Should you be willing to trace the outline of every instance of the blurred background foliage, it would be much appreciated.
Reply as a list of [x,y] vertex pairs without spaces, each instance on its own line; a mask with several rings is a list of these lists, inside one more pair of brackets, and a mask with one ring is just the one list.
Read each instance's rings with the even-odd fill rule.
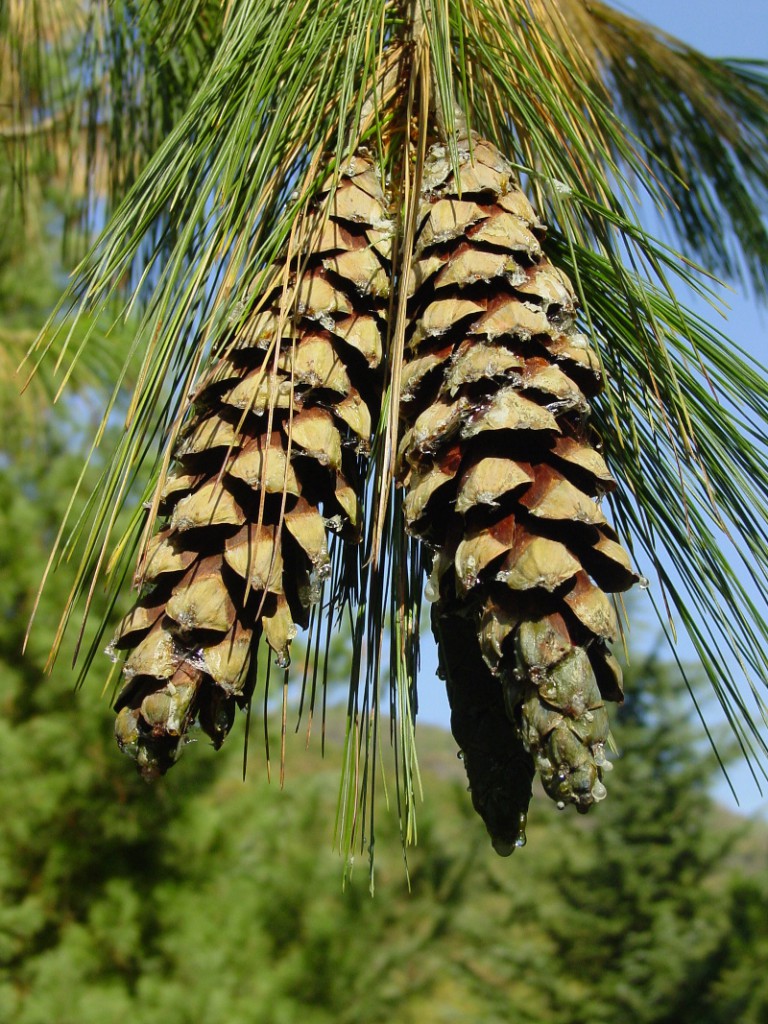
[[[315,735],[307,752],[289,751],[285,790],[266,781],[262,749],[255,744],[246,781],[241,780],[242,752],[236,743],[216,755],[202,740],[171,777],[147,787],[113,746],[108,694],[99,698],[97,681],[76,692],[65,657],[48,679],[43,671],[58,604],[69,584],[65,567],[53,576],[27,658],[19,655],[25,625],[64,499],[80,466],[80,454],[60,445],[52,430],[36,448],[5,449],[0,496],[0,778],[4,804],[0,834],[0,1020],[25,1024],[88,1024],[125,1018],[140,1024],[340,1022],[484,1020],[559,1024],[631,1022],[763,1022],[768,1014],[768,889],[764,872],[768,835],[764,823],[748,824],[715,807],[707,791],[717,766],[700,732],[674,696],[681,688],[675,671],[651,657],[632,666],[628,699],[614,729],[622,758],[607,802],[589,820],[555,812],[544,800],[535,802],[528,847],[510,860],[498,859],[473,818],[454,744],[446,731],[419,730],[424,801],[417,847],[409,854],[409,892],[394,809],[378,816],[376,900],[370,900],[365,862],[342,890],[342,861],[331,848],[343,712],[330,717],[325,761]],[[304,732],[291,738],[292,745],[304,746]]]
[[[768,1014],[768,888],[765,875],[768,830],[762,822],[747,824],[715,806],[707,792],[717,767],[700,730],[690,718],[676,671],[651,656],[634,664],[615,732],[622,759],[605,806],[587,820],[556,812],[543,800],[535,801],[527,849],[500,861],[473,818],[455,745],[446,731],[420,729],[420,757],[425,800],[406,880],[394,807],[378,815],[376,900],[369,899],[366,862],[342,888],[342,859],[331,849],[344,711],[330,712],[325,760],[316,734],[308,751],[289,750],[285,790],[267,782],[262,749],[254,743],[246,782],[241,781],[242,751],[236,743],[216,755],[202,739],[169,780],[147,787],[113,746],[109,697],[95,681],[75,692],[70,664],[74,638],[49,679],[44,670],[57,612],[70,584],[67,564],[59,568],[45,594],[26,658],[19,657],[25,627],[51,542],[82,459],[74,426],[83,411],[77,399],[55,411],[41,409],[35,444],[5,436],[0,467],[0,779],[4,804],[0,834],[0,1020],[23,1024],[87,1024],[128,1018],[137,1024],[375,1022],[519,1021],[534,1024],[612,1024],[616,1021],[760,1024]],[[279,719],[274,720],[272,750],[279,750]],[[289,737],[290,745],[305,746],[304,731]]]

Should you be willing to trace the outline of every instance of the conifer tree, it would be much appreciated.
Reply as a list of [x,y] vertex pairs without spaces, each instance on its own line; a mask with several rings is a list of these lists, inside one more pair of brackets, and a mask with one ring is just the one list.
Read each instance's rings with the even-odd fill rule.
[[736,940],[728,900],[717,879],[741,830],[721,823],[708,791],[720,766],[680,697],[677,672],[655,654],[635,662],[627,676],[627,697],[617,716],[615,727],[619,756],[616,761],[615,799],[607,809],[605,826],[589,835],[590,858],[586,860],[563,844],[550,864],[563,904],[556,914],[544,914],[544,924],[555,940],[555,955],[564,970],[552,993],[557,1019],[574,1023],[585,1018],[607,1023],[617,1018],[642,1024],[672,1019],[693,1022],[708,1018],[703,1011],[719,971],[716,954]]
[[[465,653],[468,675],[491,673],[503,749],[481,752],[491,774],[473,777],[474,798],[500,853],[521,844],[531,762],[554,800],[586,809],[604,796],[605,701],[621,700],[621,682],[610,646],[620,631],[608,594],[624,590],[643,572],[688,631],[743,747],[756,755],[763,742],[725,653],[734,652],[749,679],[768,676],[768,624],[745,579],[761,587],[768,570],[766,534],[768,383],[750,358],[675,300],[677,282],[707,293],[706,272],[767,284],[768,83],[761,65],[707,57],[604,3],[572,0],[348,0],[328,5],[262,0],[50,5],[37,1],[4,9],[10,120],[2,131],[22,158],[29,136],[53,144],[63,121],[106,222],[31,360],[116,293],[142,313],[134,347],[142,363],[119,443],[90,499],[86,521],[69,516],[54,556],[66,555],[81,534],[87,541],[56,643],[104,575],[115,601],[138,561],[136,607],[116,640],[128,648],[117,738],[152,773],[173,764],[195,719],[219,742],[230,726],[232,702],[268,701],[266,682],[244,677],[262,632],[284,668],[295,625],[307,624],[311,663],[302,675],[313,711],[323,672],[316,664],[340,614],[355,624],[340,830],[342,844],[370,844],[383,686],[381,630],[391,623],[390,703],[404,835],[412,835],[418,625],[426,572],[448,686],[472,721],[472,683],[457,677],[446,634],[456,616],[474,625]],[[322,532],[302,503],[353,542],[330,545],[327,587],[319,603],[301,599]],[[645,197],[671,218],[676,249],[641,228],[636,197]],[[53,76],[39,75],[35,53],[70,50],[80,30],[84,41],[77,82],[68,57]],[[309,380],[307,339],[329,355],[334,382]],[[238,498],[232,491],[231,460],[247,448],[254,458]],[[158,583],[143,571],[157,544],[172,561]],[[118,537],[119,510],[141,492],[129,529]],[[226,445],[205,435],[224,404]],[[255,330],[257,343],[243,363],[230,357]],[[372,333],[350,340],[371,319],[382,348],[371,357]],[[289,522],[317,527],[298,540]],[[101,637],[83,649],[86,662],[103,646]],[[736,555],[725,557],[719,538],[732,540]],[[90,346],[69,348],[75,365]],[[272,471],[284,455],[282,487]]]

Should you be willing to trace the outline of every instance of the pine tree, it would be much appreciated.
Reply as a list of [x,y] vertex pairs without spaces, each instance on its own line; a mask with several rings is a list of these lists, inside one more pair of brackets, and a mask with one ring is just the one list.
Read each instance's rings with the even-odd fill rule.
[[[282,663],[294,625],[310,622],[312,653],[348,612],[355,629],[343,806],[343,835],[370,841],[381,690],[382,627],[392,621],[392,706],[404,833],[412,832],[416,645],[423,577],[436,548],[433,615],[440,638],[467,615],[476,630],[466,655],[467,672],[500,687],[480,709],[442,639],[444,672],[469,721],[506,708],[511,728],[499,721],[487,767],[473,784],[476,805],[507,803],[501,835],[482,810],[501,853],[520,842],[532,758],[554,799],[584,808],[603,796],[602,761],[608,726],[603,701],[621,697],[616,665],[607,647],[619,629],[605,592],[626,589],[636,574],[617,537],[657,580],[691,634],[708,673],[746,749],[762,743],[722,652],[736,649],[748,675],[768,674],[766,617],[717,543],[723,529],[756,581],[766,574],[766,379],[730,342],[677,304],[673,282],[703,287],[696,264],[764,287],[768,234],[762,217],[768,177],[766,77],[761,67],[708,58],[602,3],[513,0],[347,0],[331,5],[176,0],[161,7],[120,3],[96,9],[83,60],[94,71],[85,161],[107,161],[111,178],[97,181],[109,219],[68,295],[76,319],[119,289],[144,311],[137,341],[144,360],[121,441],[92,499],[87,549],[61,627],[103,569],[116,596],[139,546],[141,585],[157,512],[170,515],[154,544],[176,571],[145,595],[117,639],[132,648],[118,732],[152,773],[169,765],[196,714],[218,743],[230,724],[232,701],[250,704],[252,684],[239,675],[261,630]],[[360,515],[360,550],[334,555],[333,586],[313,617],[300,593],[317,549],[302,547],[294,564],[277,560],[295,542],[286,518],[306,499],[309,518]],[[307,355],[306,331],[322,336],[344,365],[359,422],[344,417],[338,391],[305,399],[287,350]],[[224,467],[245,440],[259,463],[285,462],[277,514],[264,475],[243,510]],[[226,532],[237,530],[269,560],[270,571],[232,596]],[[271,320],[269,402],[259,390],[261,355],[233,357],[262,301]],[[339,325],[373,316],[382,351],[380,377],[370,385],[364,358]],[[680,252],[640,228],[632,188],[670,213]],[[325,281],[342,305],[302,308],[301,259],[313,281]],[[138,487],[147,503],[115,546],[116,512]],[[330,233],[305,250],[295,242],[329,202]],[[69,92],[40,89],[31,103],[81,115]],[[358,190],[349,168],[363,147],[379,185]],[[367,448],[371,415],[369,467],[357,479],[341,437]],[[188,606],[192,587],[216,606],[216,622],[198,620]],[[222,397],[235,379],[260,419]],[[330,493],[326,457],[356,493]],[[166,468],[174,457],[180,498],[172,509]],[[616,478],[609,517],[596,502]],[[391,253],[375,218],[394,223]],[[41,347],[68,329],[57,316]],[[285,448],[290,409],[300,433]],[[227,444],[211,448],[218,415]],[[185,530],[187,502],[203,517]],[[10,32],[22,52],[30,34]],[[512,454],[495,448],[512,435]]]
[[[626,766],[607,808],[608,828],[579,829],[570,817],[537,813],[532,828],[538,852],[512,875],[489,857],[470,822],[458,765],[441,734],[428,733],[424,783],[431,800],[404,885],[394,821],[377,832],[379,901],[369,900],[360,875],[341,893],[337,865],[327,845],[327,821],[334,811],[333,769],[312,753],[283,795],[256,774],[242,787],[236,747],[223,756],[200,750],[171,782],[148,787],[126,773],[109,739],[107,701],[94,701],[89,685],[74,694],[68,664],[75,643],[71,635],[52,679],[44,679],[43,666],[69,582],[66,567],[44,594],[25,660],[17,656],[49,542],[79,469],[77,422],[85,405],[79,401],[41,416],[35,445],[16,447],[5,434],[0,491],[0,688],[4,813],[0,827],[0,1019],[24,1023],[89,1024],[128,1016],[139,1024],[178,1024],[204,1016],[231,1021],[401,1021],[446,1024],[460,1016],[502,1024],[512,1005],[520,1022],[583,1020],[586,1013],[643,1020],[757,1024],[765,1018],[765,891],[758,875],[763,860],[722,862],[723,828],[701,793],[713,762],[684,717],[670,712],[669,694],[680,684],[652,660],[638,665],[616,733]],[[515,735],[498,702],[502,690],[483,662],[481,719],[499,734],[505,758],[514,750]],[[472,620],[458,615],[446,631],[451,668],[474,656]],[[626,998],[657,946],[648,1010]],[[30,245],[26,264],[34,273],[17,285],[26,296],[30,280],[46,281]],[[348,674],[347,655],[334,646],[334,678]],[[10,285],[0,315],[0,333],[15,302]],[[655,825],[676,833],[668,858]],[[695,843],[686,853],[677,840],[687,833]],[[760,854],[766,838],[758,830],[753,848]],[[527,786],[526,772],[505,776]],[[606,929],[606,904],[617,920]],[[683,919],[684,943],[673,940]],[[109,612],[97,593],[95,611]],[[471,754],[471,737],[459,740]]]
[[[726,893],[717,881],[740,830],[719,825],[708,787],[720,766],[676,690],[677,672],[653,654],[633,665],[628,675],[627,698],[616,718],[616,740],[620,755],[615,761],[614,800],[606,807],[605,826],[591,835],[592,856],[587,861],[561,846],[548,867],[556,878],[563,904],[556,915],[545,914],[544,923],[555,939],[555,954],[564,973],[553,990],[556,1018],[574,1024],[588,1014],[593,1021],[625,1020],[641,1024],[669,1020],[691,1021],[707,1020],[708,993],[723,964],[716,957],[735,940]],[[616,911],[608,915],[604,910],[610,903]]]

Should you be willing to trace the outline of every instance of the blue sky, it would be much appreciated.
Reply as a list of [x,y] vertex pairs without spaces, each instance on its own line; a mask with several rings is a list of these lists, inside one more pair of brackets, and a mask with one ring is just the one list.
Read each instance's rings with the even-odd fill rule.
[[768,4],[763,0],[655,0],[633,0],[629,3],[613,3],[618,7],[638,17],[653,23],[707,54],[718,56],[768,58]]
[[[711,55],[768,59],[768,3],[764,0],[698,0],[694,2],[679,0],[636,0],[620,6]],[[768,365],[766,338],[768,334],[768,312],[743,293],[738,291],[727,295],[726,302],[730,308],[726,332],[764,364]],[[768,816],[768,799],[761,795],[746,766],[739,766],[731,773],[741,810]],[[723,782],[716,787],[717,798],[731,807],[736,806],[727,784]],[[711,314],[708,307],[689,299],[690,304],[704,315]]]
[[[689,44],[711,55],[768,59],[768,2],[764,0],[695,0],[634,0],[630,3],[614,4],[632,14],[655,24]],[[768,313],[745,295],[737,291],[725,293],[729,311],[727,324],[719,326],[764,364],[768,364],[765,340],[768,333]],[[424,635],[423,656],[420,678],[420,720],[448,725],[449,714],[442,683],[434,677],[435,653],[430,636]],[[736,766],[731,772],[731,778],[738,795],[741,811],[768,816],[768,800],[760,794],[746,766]],[[735,809],[737,805],[724,779],[716,788],[716,796],[722,803]],[[715,316],[709,308],[684,296],[685,300],[704,316]],[[684,660],[692,656],[692,647],[683,640],[680,650]],[[717,714],[707,714],[708,721],[717,722]]]

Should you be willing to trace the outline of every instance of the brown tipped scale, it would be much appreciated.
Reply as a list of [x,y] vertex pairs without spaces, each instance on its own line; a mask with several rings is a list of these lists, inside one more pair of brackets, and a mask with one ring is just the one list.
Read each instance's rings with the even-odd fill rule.
[[226,632],[233,626],[236,612],[235,605],[222,574],[223,560],[217,555],[202,560],[194,565],[175,586],[166,604],[166,614],[175,622],[180,634],[189,634],[201,631]]
[[450,344],[441,348],[432,347],[422,356],[415,357],[403,366],[401,378],[401,389],[400,398],[401,402],[411,401],[425,377],[433,371],[452,355],[454,346]]
[[370,406],[355,389],[350,389],[350,393],[341,401],[330,406],[337,420],[346,425],[355,437],[354,445],[359,454],[367,454],[370,450],[372,424]]
[[410,475],[408,491],[404,503],[404,512],[407,524],[414,523],[425,515],[430,499],[446,484],[453,480],[459,468],[460,450],[456,447],[443,454],[440,460],[424,466],[417,466]]
[[127,646],[135,646],[137,639],[144,636],[164,614],[164,604],[154,604],[151,599],[137,603],[131,611],[122,619],[115,632],[112,642],[112,646],[117,649]]
[[249,665],[253,640],[252,632],[236,623],[222,640],[202,649],[200,656],[206,672],[212,679],[214,683],[229,695],[242,695],[245,676]]
[[488,216],[480,206],[473,202],[464,202],[456,200],[440,200],[425,207],[426,215],[422,221],[422,225],[416,249],[418,255],[430,247],[463,237],[468,230]]
[[385,298],[389,293],[389,275],[382,265],[377,252],[369,247],[347,251],[323,260],[323,265],[326,269],[347,279],[361,294],[378,296]]
[[569,281],[563,272],[542,260],[538,265],[534,265],[528,272],[524,281],[516,286],[516,291],[526,297],[534,299],[550,320],[555,321],[555,317],[561,319],[565,315],[572,316],[575,312],[575,296]]
[[554,415],[547,408],[524,396],[513,384],[498,389],[489,398],[487,402],[479,403],[476,410],[462,428],[462,437],[471,438],[480,433],[506,430],[518,432],[523,431],[537,431],[555,434],[560,432],[560,428]]
[[466,341],[459,346],[452,361],[451,366],[445,377],[443,387],[452,398],[465,385],[495,377],[519,379],[521,371],[525,370],[525,361],[521,356],[502,347]]
[[332,217],[346,223],[364,225],[387,230],[391,228],[391,222],[385,205],[377,195],[372,195],[360,188],[355,184],[346,184],[342,178],[341,185],[336,191],[329,203],[329,212]]
[[329,335],[317,334],[306,335],[294,348],[283,353],[279,365],[288,372],[292,372],[294,384],[306,385],[315,388],[323,388],[344,395],[348,393],[351,386],[351,380],[344,364]]
[[300,450],[302,455],[309,456],[322,466],[331,467],[336,471],[341,471],[342,451],[341,435],[335,424],[336,418],[332,413],[324,409],[315,407],[302,410],[291,420],[284,423],[283,427],[293,443]]
[[176,454],[179,458],[208,451],[217,447],[229,447],[237,445],[239,441],[239,435],[235,424],[214,414],[206,417],[194,423],[178,446]]
[[417,465],[423,455],[436,450],[436,446],[441,446],[459,430],[465,419],[465,414],[470,404],[466,398],[462,397],[454,401],[439,399],[426,407],[416,420],[411,431],[408,447],[408,460]]
[[471,462],[461,478],[456,498],[456,511],[463,514],[480,505],[496,505],[503,496],[519,489],[528,488],[534,480],[529,467],[507,458],[486,456],[475,462]]
[[542,253],[539,241],[519,217],[498,208],[469,233],[474,244],[485,243],[499,247],[506,251],[519,252],[533,259],[541,257]]
[[347,293],[331,281],[324,270],[318,269],[302,277],[294,292],[289,292],[288,297],[299,313],[305,315],[310,319],[318,320],[338,313],[349,314],[354,312],[354,307]]
[[520,503],[532,516],[544,520],[578,522],[594,526],[605,524],[605,517],[598,503],[587,494],[580,490],[553,468],[542,464],[536,469],[534,482],[520,498]]
[[574,410],[585,415],[589,409],[582,391],[558,366],[542,365],[543,360],[533,359],[528,361],[523,376],[523,386],[529,396],[532,391],[538,393],[546,403],[550,410],[561,412],[567,410]]
[[170,472],[166,477],[160,492],[161,501],[167,505],[176,500],[179,496],[183,496],[187,494],[202,482],[202,478],[199,474],[195,474],[179,472]]
[[575,617],[592,635],[610,643],[618,640],[618,624],[614,606],[603,590],[593,584],[585,572],[579,572],[575,578],[573,587],[562,598]]
[[528,341],[537,335],[544,334],[552,327],[542,309],[511,294],[503,292],[498,296],[494,296],[488,303],[487,312],[467,327],[467,334],[471,336],[475,335],[494,340],[501,338],[519,339],[523,341]]
[[476,316],[484,308],[473,301],[456,297],[447,299],[443,298],[430,303],[418,321],[411,337],[411,344],[414,348],[424,338],[438,337],[446,333],[467,318]]
[[325,523],[317,508],[311,505],[305,499],[300,499],[293,509],[285,515],[284,525],[309,558],[313,568],[318,569],[330,566]]
[[182,660],[182,652],[176,637],[166,628],[158,623],[131,652],[124,666],[124,672],[127,678],[138,676],[150,676],[156,679],[169,679],[174,673]]
[[293,386],[290,378],[284,375],[269,373],[266,369],[259,367],[224,394],[223,401],[232,409],[262,417],[269,409],[287,410],[291,407]]
[[553,464],[562,465],[565,475],[570,477],[586,475],[589,479],[588,484],[596,494],[602,494],[614,488],[615,483],[601,455],[595,449],[580,442],[575,438],[567,435],[559,437],[555,440],[552,448]]
[[187,550],[178,543],[178,536],[169,530],[155,535],[151,540],[147,548],[147,554],[143,569],[143,577],[144,581],[150,582],[167,573],[175,573],[186,570],[195,560],[196,555],[193,551]]
[[637,579],[626,550],[618,543],[601,532],[598,540],[585,556],[585,564],[593,578],[606,590],[610,592],[622,592],[630,589]]
[[463,538],[458,545],[454,561],[457,583],[467,588],[475,586],[478,580],[478,573],[514,549],[520,538],[520,529],[514,516],[508,516],[485,527],[465,531]]
[[252,588],[257,591],[276,593],[281,593],[283,589],[283,561],[279,543],[279,532],[277,526],[253,523],[247,525],[237,534],[226,541],[224,557],[226,564]]
[[116,732],[120,746],[135,757],[148,777],[164,771],[177,759],[193,721],[219,746],[233,723],[235,707],[249,704],[255,682],[256,646],[263,636],[280,666],[287,665],[298,626],[307,626],[312,605],[320,600],[324,581],[331,576],[331,552],[343,557],[344,544],[329,544],[329,528],[344,542],[359,539],[361,459],[369,450],[371,425],[379,416],[380,380],[390,282],[391,225],[387,203],[371,158],[359,154],[329,183],[297,228],[290,262],[265,268],[256,292],[240,299],[251,312],[240,316],[230,338],[221,339],[224,355],[207,371],[193,391],[192,405],[160,495],[161,522],[141,561],[137,583],[152,587],[118,628],[113,647],[128,650]]
[[489,282],[497,278],[502,278],[510,283],[520,283],[526,279],[521,273],[514,258],[509,254],[466,248],[458,252],[446,262],[435,278],[434,286],[440,290],[454,285],[459,288],[466,288],[479,282]]
[[198,489],[178,501],[169,520],[169,528],[180,532],[196,529],[219,526],[239,526],[245,522],[245,515],[241,506],[231,492],[223,487],[217,479],[211,479]]
[[271,435],[261,435],[253,438],[241,451],[227,467],[227,475],[231,478],[241,481],[253,490],[276,495],[287,494],[298,497],[301,493],[300,482],[279,434],[274,429]]
[[374,369],[379,366],[383,356],[381,326],[380,322],[374,316],[354,315],[334,322],[334,336],[342,340],[362,355],[370,367]]
[[521,528],[516,539],[515,544],[496,575],[497,580],[504,583],[510,590],[518,593],[533,590],[539,590],[552,594],[563,584],[574,578],[580,569],[580,561],[564,543],[549,538],[530,533]]
[[[491,144],[476,139],[462,156],[456,179],[446,150],[435,146],[427,158],[413,271],[401,399],[403,430],[398,454],[407,528],[436,549],[429,589],[444,668],[452,656],[476,675],[479,662],[499,689],[494,706],[510,719],[506,743],[524,745],[552,798],[583,810],[606,795],[602,780],[608,725],[605,701],[621,699],[621,672],[607,645],[618,635],[615,609],[606,592],[628,589],[637,578],[599,503],[615,484],[587,429],[588,401],[602,385],[599,361],[577,328],[578,303],[567,276],[544,256],[544,229],[515,182],[511,167]],[[481,716],[490,737],[487,695],[481,709],[472,707],[473,681],[450,677],[454,735],[477,737],[471,723]],[[475,801],[493,837],[500,793],[514,794],[513,780],[499,777],[499,770],[523,771],[518,758],[503,759],[494,747],[493,810]],[[459,654],[441,623],[472,622]]]

